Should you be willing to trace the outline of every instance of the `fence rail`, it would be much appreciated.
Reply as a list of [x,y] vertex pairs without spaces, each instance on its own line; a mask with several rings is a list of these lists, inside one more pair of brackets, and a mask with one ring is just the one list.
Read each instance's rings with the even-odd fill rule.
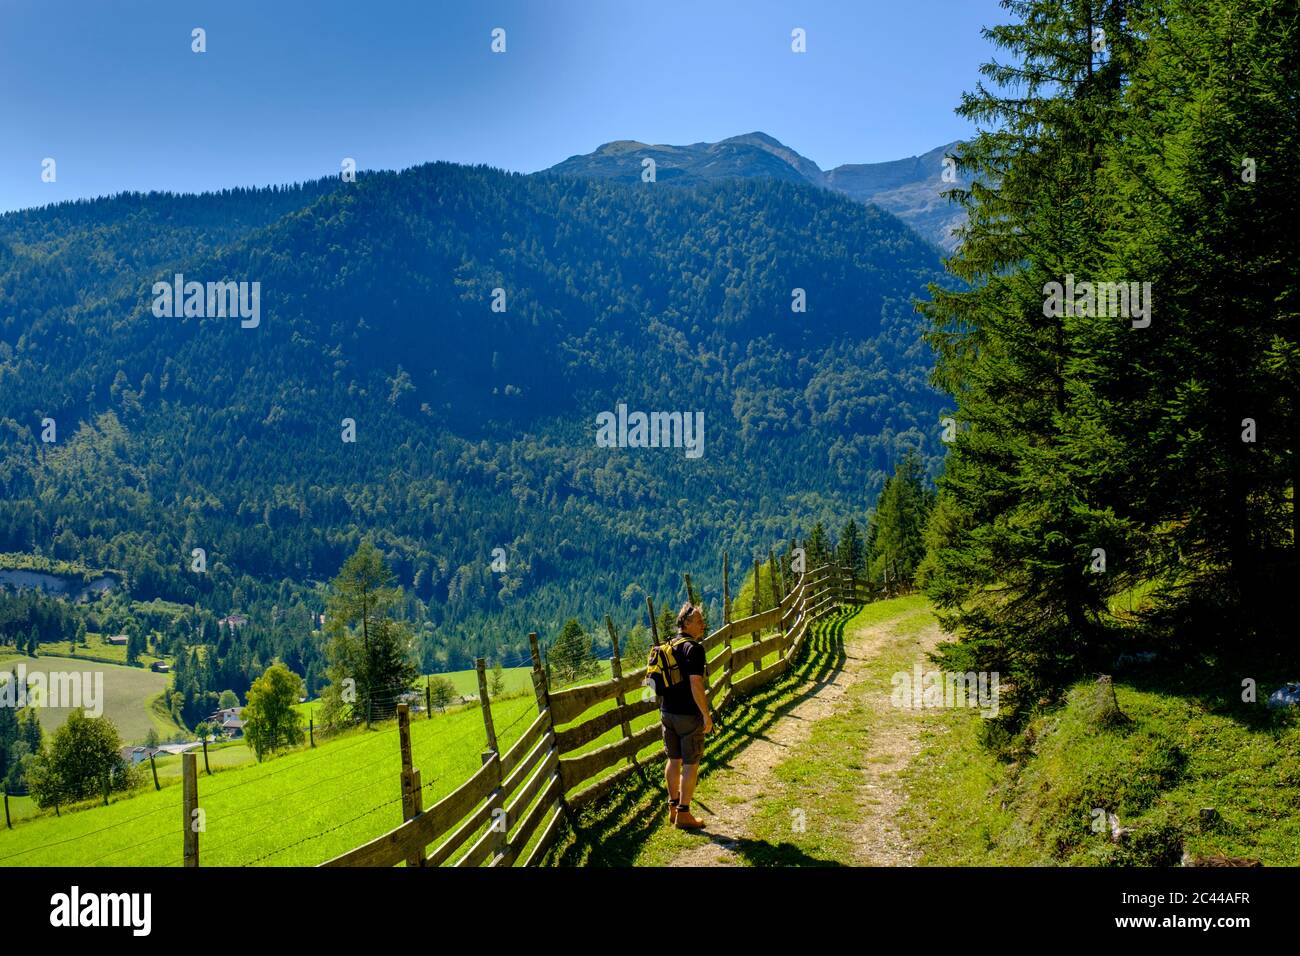
[[[613,648],[612,679],[552,692],[548,687],[536,634],[531,634],[532,678],[539,713],[522,735],[503,755],[498,751],[481,659],[477,662],[487,743],[482,766],[471,778],[426,810],[419,805],[419,771],[411,766],[410,747],[403,745],[402,793],[408,819],[390,831],[320,865],[324,866],[437,866],[453,860],[456,866],[528,865],[540,860],[552,841],[564,816],[605,794],[625,778],[665,759],[662,745],[646,756],[640,753],[661,738],[657,722],[634,732],[632,722],[657,710],[657,700],[641,697],[646,668],[622,674],[617,632],[607,618]],[[728,564],[724,555],[724,623],[705,638],[707,694],[715,711],[783,673],[801,650],[812,622],[842,605],[864,603],[880,594],[833,563],[800,574],[789,591],[769,557],[774,606],[731,621]],[[408,710],[403,704],[398,714],[403,740],[408,740]],[[593,748],[589,746],[620,727],[619,740]],[[748,637],[750,642],[738,647],[736,640]]]

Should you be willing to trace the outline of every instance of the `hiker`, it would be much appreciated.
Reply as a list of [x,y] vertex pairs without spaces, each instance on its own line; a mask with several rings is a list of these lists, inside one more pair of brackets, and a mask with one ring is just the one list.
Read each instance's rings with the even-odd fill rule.
[[701,609],[688,601],[680,610],[677,619],[678,635],[651,651],[652,671],[657,669],[662,673],[660,702],[662,733],[667,755],[666,776],[669,798],[669,823],[681,829],[696,829],[704,824],[690,812],[690,802],[696,786],[699,761],[702,755],[705,735],[712,731],[712,720],[704,683],[706,653],[701,641],[705,626]]

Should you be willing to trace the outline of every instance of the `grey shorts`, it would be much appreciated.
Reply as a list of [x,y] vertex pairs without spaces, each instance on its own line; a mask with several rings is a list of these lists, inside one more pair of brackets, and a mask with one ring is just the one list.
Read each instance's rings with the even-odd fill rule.
[[688,765],[698,764],[702,756],[705,738],[702,718],[697,715],[683,715],[661,712],[662,736],[668,759],[679,759]]

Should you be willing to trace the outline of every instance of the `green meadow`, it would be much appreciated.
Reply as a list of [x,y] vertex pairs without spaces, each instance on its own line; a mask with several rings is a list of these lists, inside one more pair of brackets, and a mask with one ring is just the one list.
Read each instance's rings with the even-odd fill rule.
[[[209,748],[213,774],[202,773],[203,759],[199,753],[199,803],[206,827],[200,836],[200,861],[203,866],[315,865],[382,834],[402,821],[399,779],[401,764],[396,721],[388,721],[369,730],[355,729],[256,764],[239,757],[249,751],[241,743]],[[109,806],[90,806],[54,816],[50,811],[0,832],[0,866],[180,866],[182,857],[181,794],[177,758],[159,760],[160,791],[154,791],[148,764],[142,764],[143,786],[128,797],[115,796]],[[482,714],[475,704],[432,715],[411,719],[413,763],[421,772],[426,807],[464,782],[479,767],[486,740]],[[499,699],[490,705],[502,749],[517,740],[536,714],[535,699],[530,695]]]
[[[146,669],[43,654],[40,658],[9,654],[0,659],[0,670],[11,672],[22,662],[29,671],[93,672],[103,674],[103,688],[102,715],[113,721],[124,744],[142,742],[151,728],[156,730],[164,740],[179,730],[166,711],[152,705],[169,686],[170,675],[154,673]],[[51,733],[66,721],[70,708],[41,707],[36,709],[45,734]]]

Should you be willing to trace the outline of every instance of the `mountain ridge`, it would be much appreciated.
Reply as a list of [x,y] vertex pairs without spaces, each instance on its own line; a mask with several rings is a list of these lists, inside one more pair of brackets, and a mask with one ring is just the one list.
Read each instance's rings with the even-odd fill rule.
[[755,131],[712,142],[700,142],[686,145],[650,144],[634,139],[612,140],[585,154],[576,154],[535,174],[570,175],[626,182],[640,182],[643,158],[652,158],[656,165],[656,180],[686,187],[724,179],[769,178],[805,182],[881,208],[899,218],[928,241],[951,253],[959,242],[953,232],[965,219],[960,209],[950,204],[943,194],[952,184],[943,181],[943,160],[961,141],[953,141],[917,155],[883,162],[844,164],[826,170],[768,133]]

